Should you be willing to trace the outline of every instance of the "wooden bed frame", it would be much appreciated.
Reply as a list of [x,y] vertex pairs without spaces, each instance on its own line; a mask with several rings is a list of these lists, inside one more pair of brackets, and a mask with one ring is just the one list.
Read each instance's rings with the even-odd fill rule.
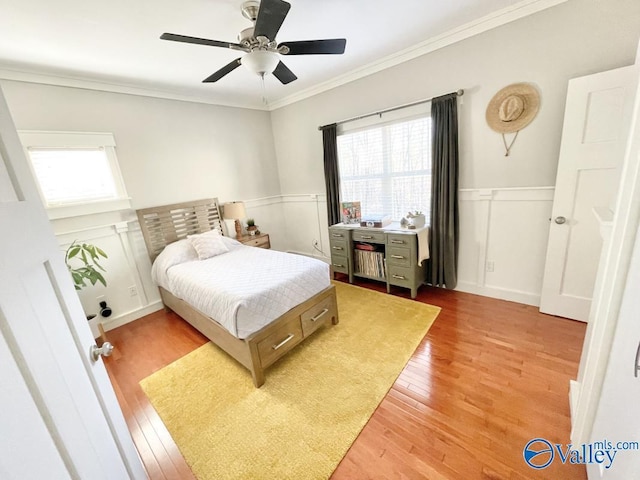
[[[338,316],[335,286],[331,286],[290,310],[257,332],[245,339],[239,339],[230,333],[216,321],[161,287],[159,288],[164,307],[172,310],[249,370],[256,388],[262,386],[265,380],[265,369],[276,361],[320,327],[328,323],[338,324]],[[217,199],[215,198],[137,210],[137,215],[152,263],[166,245],[191,235],[217,229],[225,236],[227,232]]]

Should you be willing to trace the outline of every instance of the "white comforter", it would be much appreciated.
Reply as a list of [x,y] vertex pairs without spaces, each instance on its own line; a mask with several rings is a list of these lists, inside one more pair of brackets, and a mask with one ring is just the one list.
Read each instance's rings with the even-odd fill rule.
[[214,319],[235,336],[242,339],[257,331],[292,308],[328,287],[330,283],[328,265],[321,261],[308,257],[237,244],[229,252],[204,260],[182,258],[178,264],[163,261],[159,256],[153,270],[154,281],[177,297],[184,300],[203,313]]

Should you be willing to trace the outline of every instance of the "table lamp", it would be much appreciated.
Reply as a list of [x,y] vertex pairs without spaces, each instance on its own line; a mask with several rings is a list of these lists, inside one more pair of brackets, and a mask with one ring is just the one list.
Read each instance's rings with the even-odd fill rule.
[[246,217],[246,213],[244,204],[241,200],[236,202],[229,202],[224,204],[223,217],[229,220],[235,220],[236,237],[242,237],[242,227],[239,219]]

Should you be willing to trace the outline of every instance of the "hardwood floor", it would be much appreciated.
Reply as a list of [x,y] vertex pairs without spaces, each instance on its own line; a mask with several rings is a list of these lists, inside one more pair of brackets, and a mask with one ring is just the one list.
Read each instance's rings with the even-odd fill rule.
[[[457,292],[421,287],[417,300],[442,307],[441,313],[399,377],[333,474],[332,479],[510,479],[586,479],[586,472],[583,466],[563,465],[557,457],[546,470],[533,470],[523,460],[522,449],[530,439],[540,437],[555,443],[568,444],[570,428],[568,393],[569,380],[575,378],[586,325],[581,323],[542,314],[534,307]],[[116,345],[118,353],[107,360],[106,364],[135,443],[151,479],[193,479],[192,475],[165,427],[139,386],[140,380],[205,343],[205,338],[174,314],[161,311],[107,333],[109,341]],[[384,291],[384,284],[361,281],[360,286]],[[391,293],[409,298],[409,290],[396,288]]]

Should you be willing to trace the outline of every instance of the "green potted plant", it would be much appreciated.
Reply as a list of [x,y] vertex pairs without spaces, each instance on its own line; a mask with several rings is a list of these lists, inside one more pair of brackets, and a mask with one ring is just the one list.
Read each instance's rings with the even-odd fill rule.
[[246,224],[247,222],[247,227],[246,229],[249,235],[255,235],[259,233],[258,228],[255,224],[255,222],[253,218],[248,218]]
[[[106,287],[106,280],[100,271],[105,272],[105,270],[98,261],[101,258],[108,258],[106,253],[98,247],[87,243],[78,243],[74,241],[65,252],[65,262],[74,282],[75,289],[80,290],[87,285],[87,280],[92,286],[99,282]],[[72,262],[72,258],[77,260]]]

